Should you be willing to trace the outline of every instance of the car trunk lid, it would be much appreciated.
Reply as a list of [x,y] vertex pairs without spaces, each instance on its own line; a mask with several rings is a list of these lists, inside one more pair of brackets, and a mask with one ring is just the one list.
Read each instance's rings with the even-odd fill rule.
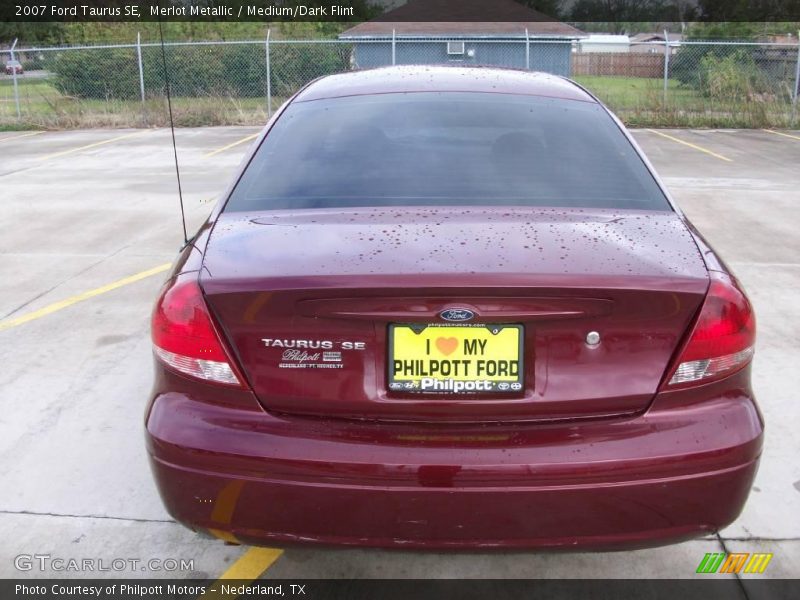
[[[206,248],[201,282],[206,298],[255,392],[266,409],[281,412],[365,419],[456,421],[545,420],[630,414],[645,409],[654,396],[670,358],[700,305],[708,285],[707,272],[695,244],[678,214],[663,212],[576,209],[465,208],[357,209],[221,214]],[[390,329],[404,325],[447,326],[440,313],[455,308],[472,314],[469,325],[494,328],[514,325],[521,333],[521,374],[518,387],[481,393],[425,392],[390,385]],[[455,339],[460,331],[441,329],[443,341]]]

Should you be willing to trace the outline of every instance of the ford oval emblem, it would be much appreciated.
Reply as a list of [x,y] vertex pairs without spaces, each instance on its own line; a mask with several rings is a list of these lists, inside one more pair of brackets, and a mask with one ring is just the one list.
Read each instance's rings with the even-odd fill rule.
[[474,312],[468,309],[462,308],[449,308],[451,309],[446,309],[440,312],[439,315],[443,320],[451,322],[464,322],[472,320],[475,316]]

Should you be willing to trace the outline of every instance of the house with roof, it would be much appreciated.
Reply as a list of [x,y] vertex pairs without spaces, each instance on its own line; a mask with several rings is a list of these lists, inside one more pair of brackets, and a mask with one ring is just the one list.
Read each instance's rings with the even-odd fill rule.
[[411,0],[375,19],[355,26],[340,34],[340,39],[352,42],[354,46],[352,62],[354,68],[368,68],[396,64],[431,64],[488,65],[541,71],[568,76],[571,70],[571,51],[573,42],[585,35],[581,31],[511,0],[494,0],[489,7],[483,0]]
[[[664,54],[664,45],[666,38],[665,33],[649,33],[643,32],[632,36],[630,40],[630,51],[635,53]],[[668,37],[670,45],[670,54],[675,55],[684,36],[679,33],[669,33]]]

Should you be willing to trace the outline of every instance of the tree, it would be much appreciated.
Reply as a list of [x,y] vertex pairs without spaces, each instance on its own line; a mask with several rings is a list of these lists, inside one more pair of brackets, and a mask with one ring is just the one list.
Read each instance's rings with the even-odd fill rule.
[[800,28],[800,22],[757,22],[723,21],[725,22],[691,23],[686,32],[687,39],[694,40],[726,39],[737,40],[756,40],[772,34],[795,34]]
[[563,2],[560,0],[518,0],[516,1],[542,14],[555,19],[559,19],[561,16],[561,10]]
[[754,23],[773,21],[780,19],[798,18],[800,11],[797,0],[762,0],[754,2],[753,0],[698,0],[701,20],[707,22],[726,22],[741,21]]
[[573,5],[569,14],[569,20],[577,22],[603,22],[613,26],[614,22],[619,25],[614,28],[620,31],[624,29],[624,24],[632,22],[683,22],[691,20],[696,16],[696,10],[694,4],[689,0],[578,0]]
[[63,23],[57,22],[4,22],[0,21],[0,44],[6,44],[10,45],[17,38],[20,46],[44,45],[55,45],[64,43],[66,36],[66,31]]

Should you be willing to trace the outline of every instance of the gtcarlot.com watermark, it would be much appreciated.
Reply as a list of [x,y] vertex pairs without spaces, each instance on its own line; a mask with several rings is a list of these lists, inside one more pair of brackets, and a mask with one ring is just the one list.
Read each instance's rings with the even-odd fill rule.
[[66,558],[44,554],[19,554],[14,559],[14,567],[20,571],[63,572],[133,572],[137,571],[168,572],[194,571],[194,559],[156,558],[145,559],[137,558]]

